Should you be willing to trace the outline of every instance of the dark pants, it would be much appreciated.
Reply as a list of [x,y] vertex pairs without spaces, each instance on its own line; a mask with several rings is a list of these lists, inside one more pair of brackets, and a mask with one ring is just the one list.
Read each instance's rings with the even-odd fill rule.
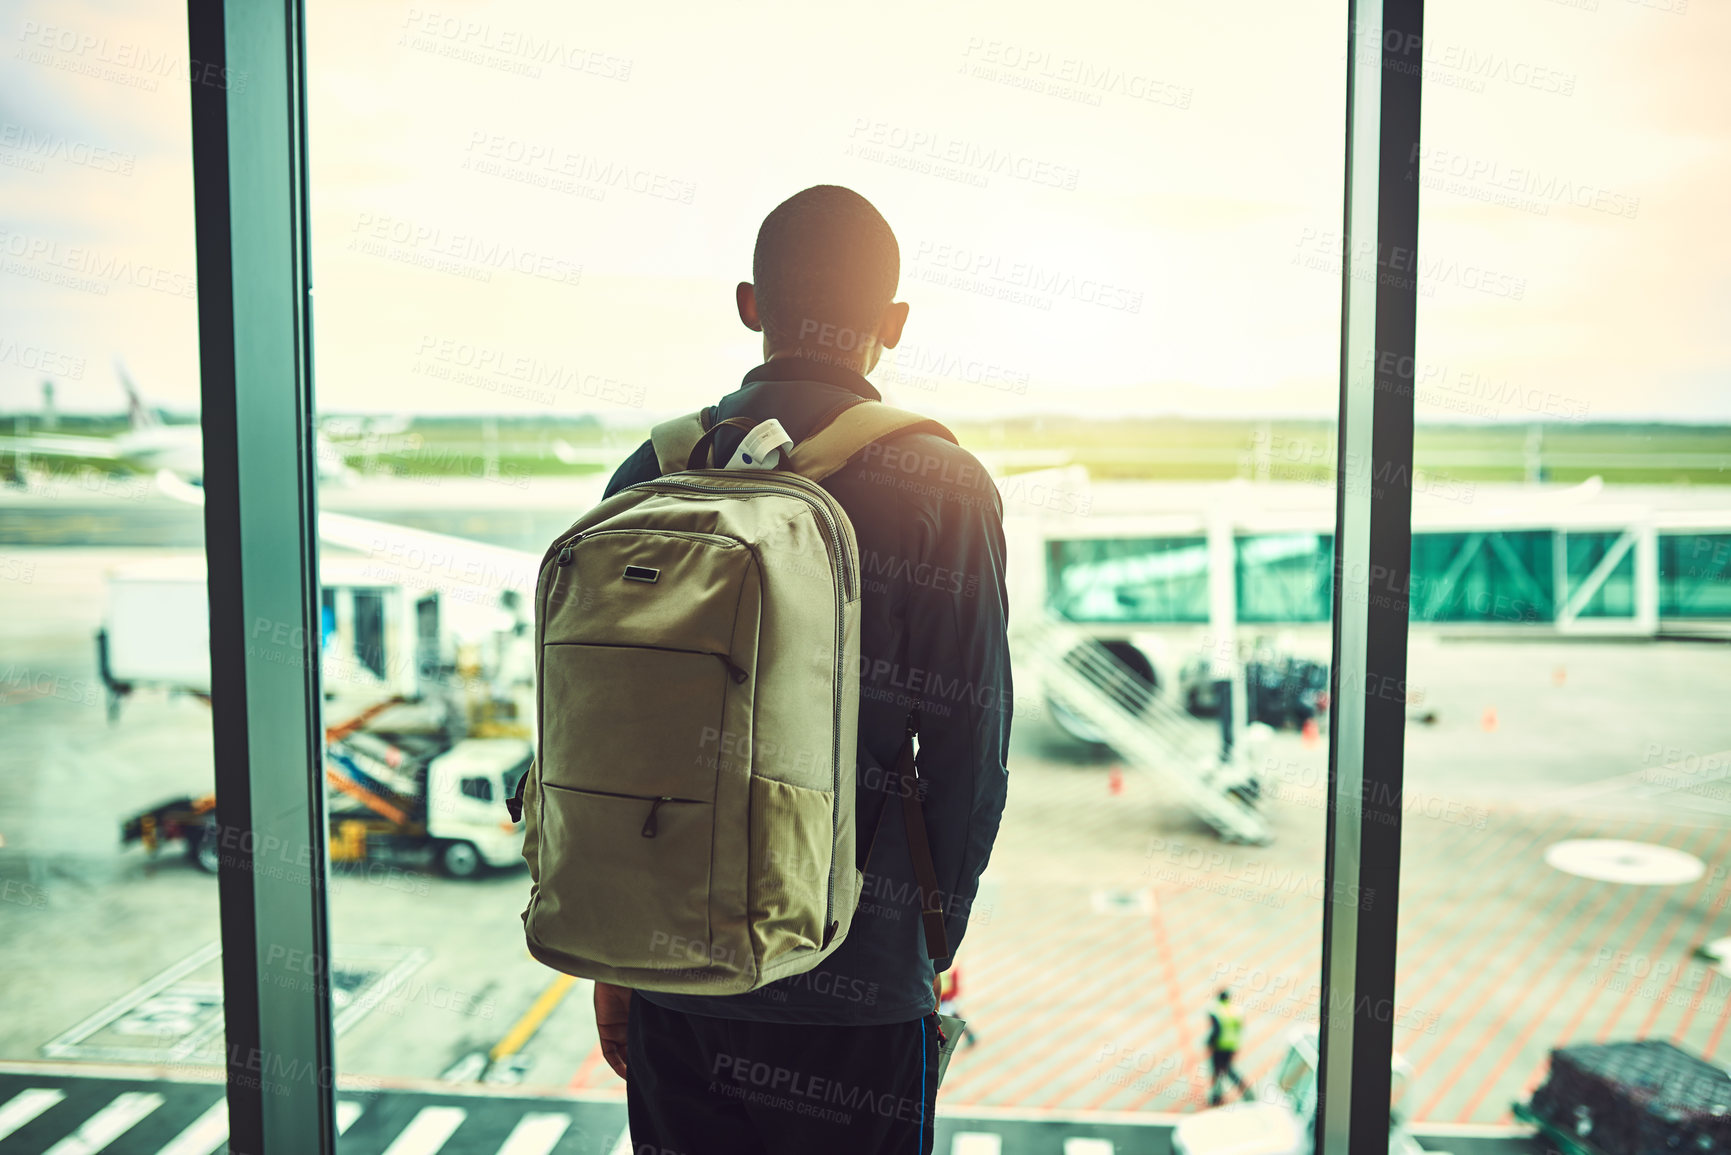
[[935,1016],[883,1026],[820,1026],[737,1021],[673,1012],[634,995],[631,1005],[627,1058],[628,1111],[634,1155],[925,1155],[932,1152],[938,1042]]
[[1220,1089],[1221,1080],[1226,1077],[1236,1086],[1242,1099],[1248,1095],[1248,1087],[1233,1067],[1236,1051],[1212,1050],[1211,1054],[1212,1076],[1210,1083],[1210,1105],[1220,1105],[1223,1099]]

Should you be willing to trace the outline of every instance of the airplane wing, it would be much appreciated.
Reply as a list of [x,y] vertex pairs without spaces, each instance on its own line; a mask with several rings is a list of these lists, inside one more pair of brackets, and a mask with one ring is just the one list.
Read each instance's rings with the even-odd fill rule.
[[121,456],[113,441],[105,438],[39,434],[23,437],[0,437],[0,451],[5,451],[43,457],[68,457],[116,460]]
[[[357,551],[375,562],[380,583],[440,589],[469,601],[494,603],[499,593],[509,589],[528,599],[535,591],[541,558],[540,554],[323,510],[318,517],[319,538],[325,543]],[[158,488],[173,499],[202,506],[205,492],[165,470],[156,475]]]
[[555,457],[565,465],[597,465],[616,467],[632,450],[628,448],[614,447],[574,447],[562,438],[555,438],[552,442],[552,447]]

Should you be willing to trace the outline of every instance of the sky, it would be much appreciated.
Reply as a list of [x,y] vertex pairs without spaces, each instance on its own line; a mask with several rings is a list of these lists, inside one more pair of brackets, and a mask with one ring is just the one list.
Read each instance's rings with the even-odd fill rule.
[[[844,183],[874,201],[900,237],[907,334],[872,377],[891,401],[946,418],[1033,414],[1333,417],[1337,398],[1346,5],[1308,0],[837,6],[746,1],[670,6],[308,0],[308,63],[316,396],[326,412],[594,414],[625,423],[699,406],[730,390],[762,352],[733,310],[759,221],[783,198],[814,183]],[[1731,420],[1731,73],[1731,6],[1707,0],[1460,0],[1428,11],[1423,153],[1407,161],[1421,186],[1418,413],[1430,420]],[[0,30],[0,411],[35,410],[48,376],[61,410],[117,411],[119,357],[156,404],[197,407],[196,318],[184,6],[169,0],[23,0]]]

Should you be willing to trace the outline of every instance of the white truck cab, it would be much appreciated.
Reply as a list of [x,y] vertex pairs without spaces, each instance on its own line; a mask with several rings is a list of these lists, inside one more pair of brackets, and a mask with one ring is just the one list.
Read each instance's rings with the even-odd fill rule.
[[[1275,1075],[1279,1096],[1209,1109],[1183,1119],[1174,1129],[1171,1138],[1173,1155],[1310,1155],[1313,1149],[1313,1128],[1317,1098],[1318,1045],[1315,1027],[1295,1028],[1288,1036],[1288,1050]],[[1391,1125],[1388,1150],[1393,1155],[1421,1155],[1425,1151],[1407,1131],[1403,1106],[1414,1068],[1398,1053],[1393,1056],[1391,1091]]]
[[529,742],[519,738],[467,738],[433,759],[427,767],[427,833],[433,841],[435,862],[452,877],[473,877],[483,866],[500,867],[515,865],[523,859],[524,823],[511,821],[503,802],[515,792],[519,779],[527,772],[533,752]]

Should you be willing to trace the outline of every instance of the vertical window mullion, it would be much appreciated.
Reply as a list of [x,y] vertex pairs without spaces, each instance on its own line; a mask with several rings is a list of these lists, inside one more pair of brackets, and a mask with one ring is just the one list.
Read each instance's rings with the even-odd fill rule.
[[258,1155],[327,1155],[334,1150],[333,1079],[319,669],[320,653],[301,0],[188,0],[213,725],[231,1149]]
[[1328,821],[1316,1150],[1331,1155],[1367,1155],[1388,1150],[1410,577],[1412,465],[1419,183],[1409,177],[1418,155],[1423,23],[1423,0],[1349,0],[1345,202],[1342,247],[1342,329],[1331,687]]

